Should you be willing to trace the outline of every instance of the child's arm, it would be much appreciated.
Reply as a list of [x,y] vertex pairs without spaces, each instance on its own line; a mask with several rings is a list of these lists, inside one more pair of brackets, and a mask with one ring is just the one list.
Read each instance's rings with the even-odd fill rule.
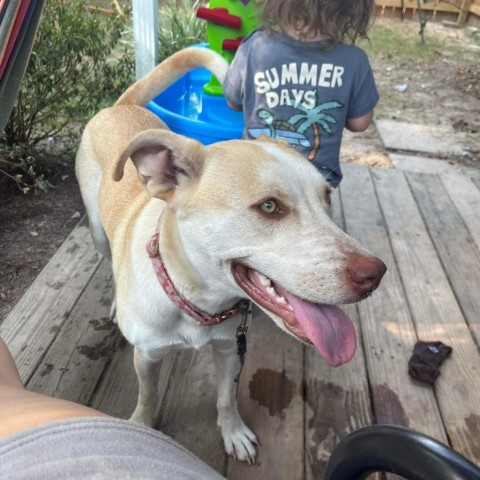
[[223,93],[229,108],[235,111],[243,111],[242,96],[243,98],[243,85],[241,81],[241,76],[237,71],[234,59],[227,73],[225,80],[223,84]]
[[352,93],[347,114],[347,119],[345,123],[345,128],[353,132],[362,132],[366,130],[372,121],[374,109],[379,99],[379,95],[375,83],[373,72],[367,54],[362,50],[357,48],[356,52],[359,57],[359,63],[354,81]]
[[227,71],[223,84],[223,93],[227,103],[228,107],[235,111],[243,111],[243,98],[245,83],[244,73],[246,69],[246,63],[247,49],[242,42],[239,47],[232,62]]
[[370,124],[373,118],[373,110],[368,113],[362,116],[357,118],[347,119],[344,127],[353,132],[362,132],[366,130]]

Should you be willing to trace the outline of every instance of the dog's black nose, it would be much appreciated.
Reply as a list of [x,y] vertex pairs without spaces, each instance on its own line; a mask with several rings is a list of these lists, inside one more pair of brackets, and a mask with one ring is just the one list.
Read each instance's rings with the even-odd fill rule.
[[379,259],[375,257],[359,257],[347,266],[347,271],[352,282],[353,289],[357,294],[366,296],[375,290],[378,286],[387,269],[386,265]]

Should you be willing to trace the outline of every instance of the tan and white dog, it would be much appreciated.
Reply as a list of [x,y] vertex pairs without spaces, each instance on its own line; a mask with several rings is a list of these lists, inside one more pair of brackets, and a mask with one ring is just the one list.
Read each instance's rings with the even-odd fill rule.
[[135,347],[134,362],[139,381],[139,398],[132,420],[148,425],[153,425],[159,359],[171,348],[199,348],[211,343],[218,377],[218,420],[227,453],[252,463],[256,454],[256,437],[243,422],[237,410],[234,379],[241,368],[234,340],[240,317],[234,317],[216,325],[202,325],[172,302],[160,284],[145,246],[152,236],[159,231],[159,254],[177,292],[198,309],[211,315],[231,309],[242,299],[249,299],[269,315],[282,330],[316,347],[326,361],[334,366],[347,362],[354,354],[356,342],[353,324],[336,304],[360,301],[376,289],[386,269],[385,265],[337,227],[329,217],[329,187],[315,167],[288,146],[274,141],[233,140],[205,146],[194,140],[172,133],[162,121],[144,107],[149,100],[186,72],[198,66],[206,67],[222,82],[228,65],[221,57],[208,49],[189,48],[172,56],[127,90],[113,107],[101,111],[87,125],[77,154],[76,171],[96,247],[105,256],[111,258],[116,286],[116,317],[123,334]]

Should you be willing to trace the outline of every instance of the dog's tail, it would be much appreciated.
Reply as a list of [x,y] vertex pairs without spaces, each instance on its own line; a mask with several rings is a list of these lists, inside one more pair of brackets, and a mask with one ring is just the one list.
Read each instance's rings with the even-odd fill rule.
[[229,65],[225,59],[215,52],[207,48],[197,47],[190,47],[179,51],[166,59],[152,71],[128,88],[121,96],[116,103],[116,105],[135,105],[144,106],[157,95],[159,94],[183,75],[189,71],[199,67],[205,68],[215,75],[222,85]]

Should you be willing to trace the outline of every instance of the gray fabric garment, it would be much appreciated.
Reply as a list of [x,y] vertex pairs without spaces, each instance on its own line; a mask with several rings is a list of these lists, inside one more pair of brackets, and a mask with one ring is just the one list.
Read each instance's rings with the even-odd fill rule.
[[[44,4],[46,0],[36,0],[34,3],[34,9],[23,36],[19,35],[3,75],[0,80],[0,134],[3,132],[14,105],[30,56]],[[16,10],[20,1],[18,0],[11,0],[7,6],[5,14],[0,25],[0,45],[2,45],[8,40],[9,26],[8,22],[12,20],[8,13]]]
[[270,32],[260,27],[243,40],[228,71],[222,89],[228,102],[234,107],[243,109],[245,122],[244,138],[257,138],[262,134],[286,141],[314,164],[333,186],[337,186],[342,178],[339,161],[340,144],[346,120],[358,118],[372,111],[379,98],[366,52],[354,45],[340,44],[326,51],[326,41],[303,42],[279,33]]
[[104,480],[108,479],[151,480],[219,480],[224,478],[184,448],[165,435],[150,428],[136,425],[126,420],[104,417],[87,417],[70,419],[49,424],[18,434],[0,442],[0,480],[48,480],[87,479]]

